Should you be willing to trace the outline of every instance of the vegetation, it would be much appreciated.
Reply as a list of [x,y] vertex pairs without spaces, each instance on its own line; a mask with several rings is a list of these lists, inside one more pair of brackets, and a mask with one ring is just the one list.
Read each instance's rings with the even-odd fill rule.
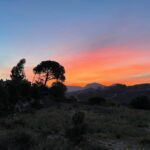
[[[63,103],[62,106],[58,110],[57,105],[52,105],[48,108],[38,110],[33,113],[18,113],[14,115],[3,118],[0,119],[0,145],[6,147],[12,147],[10,150],[17,150],[11,145],[12,141],[14,146],[19,147],[20,143],[23,145],[27,144],[31,150],[67,150],[74,149],[92,150],[96,149],[109,150],[133,150],[133,146],[137,150],[149,150],[150,132],[149,133],[150,116],[150,112],[136,109],[132,109],[125,107],[111,107],[91,105],[80,105],[74,109],[73,106],[74,104]],[[73,132],[75,128],[79,132]],[[77,139],[80,143],[75,144]],[[83,123],[87,126],[82,126]],[[79,128],[76,128],[79,124]],[[22,150],[20,146],[19,150]],[[77,138],[82,139],[81,141]],[[20,140],[18,143],[18,138]],[[84,129],[83,131],[80,129]]]
[[61,100],[65,99],[65,94],[67,90],[66,86],[62,83],[60,82],[54,82],[51,87],[50,89],[50,93],[56,98],[59,100]]
[[77,145],[81,143],[84,139],[84,135],[86,132],[86,125],[84,121],[85,116],[84,112],[78,112],[74,114],[72,118],[72,124],[66,131],[66,136],[72,143],[73,141],[73,144]]
[[[53,96],[53,100],[55,100],[60,101],[60,100],[65,98],[65,93],[67,89],[65,85],[62,83],[65,79],[64,75],[65,71],[64,67],[59,64],[59,63],[52,61],[44,61],[42,62],[33,69],[34,73],[39,75],[39,78],[37,82],[32,83],[26,79],[24,68],[26,61],[25,59],[21,59],[17,64],[17,65],[12,68],[10,78],[11,76],[11,80],[7,80],[5,81],[1,80],[0,83],[0,104],[1,116],[4,112],[6,114],[13,113],[17,110],[22,111],[26,111],[29,107],[32,108],[40,108],[40,99],[44,98],[47,94]],[[49,80],[54,80],[54,83],[52,83],[52,87],[47,87],[46,85]],[[44,78],[44,82],[40,82],[43,80]]]
[[132,100],[131,103],[130,103],[133,108],[142,109],[150,109],[150,99],[148,97],[144,96],[139,96],[141,97],[138,97]]
[[26,60],[25,59],[21,59],[17,65],[12,68],[10,77],[11,77],[12,80],[17,81],[21,81],[21,80],[25,79],[24,64],[25,66]]
[[1,139],[0,140],[0,149],[3,150],[33,150],[30,148],[34,147],[34,142],[30,134],[23,131],[19,131],[19,132],[16,131],[10,134],[7,135],[9,136],[6,136]]
[[[129,105],[124,105],[114,103],[102,96],[97,96],[93,94],[93,97],[86,101],[79,101],[78,97],[66,97],[67,88],[64,84],[65,78],[65,69],[58,62],[52,61],[43,61],[33,69],[35,75],[33,84],[27,80],[24,69],[26,61],[25,59],[21,59],[11,70],[11,79],[6,81],[0,80],[0,149],[3,150],[74,150],[131,150],[135,149],[138,150],[150,150],[150,100],[147,96],[142,96],[135,98],[128,104],[133,107],[128,107]],[[116,97],[116,90],[122,91],[128,87],[117,85],[108,90],[115,92]],[[48,87],[49,80],[52,84]]]
[[101,105],[106,103],[106,99],[102,97],[93,97],[88,100],[90,104],[96,104]]
[[38,65],[33,69],[33,70],[36,76],[37,74],[39,75],[37,83],[38,82],[42,82],[46,87],[46,85],[49,80],[53,80],[56,79],[58,83],[59,80],[60,82],[65,80],[65,76],[64,75],[65,71],[64,67],[59,64],[58,62],[52,61],[43,61]]

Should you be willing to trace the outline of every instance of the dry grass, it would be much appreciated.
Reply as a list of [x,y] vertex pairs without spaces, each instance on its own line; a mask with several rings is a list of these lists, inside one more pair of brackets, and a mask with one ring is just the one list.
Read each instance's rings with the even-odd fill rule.
[[[84,105],[78,105],[74,106],[71,104],[63,104],[59,109],[57,106],[53,106],[47,109],[40,110],[34,113],[22,114],[17,114],[12,117],[4,118],[0,120],[0,137],[1,141],[5,140],[4,144],[9,145],[7,137],[11,135],[15,135],[22,132],[26,133],[30,135],[35,144],[32,144],[32,149],[41,150],[71,150],[80,149],[77,147],[73,148],[70,142],[69,144],[65,136],[65,130],[69,124],[72,115],[77,111],[81,110],[85,112],[86,116],[85,120],[88,128],[87,133],[85,137],[87,143],[83,143],[81,147],[86,150],[105,150],[107,146],[108,149],[121,150],[143,150],[150,149],[150,144],[146,141],[150,141],[150,111],[136,110],[123,107],[115,107],[117,106],[109,107],[94,106]],[[86,146],[88,142],[89,146]]]

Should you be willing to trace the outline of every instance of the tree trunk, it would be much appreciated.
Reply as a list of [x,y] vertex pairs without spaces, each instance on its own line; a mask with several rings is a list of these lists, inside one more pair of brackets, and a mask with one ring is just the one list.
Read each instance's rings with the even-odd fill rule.
[[47,82],[49,77],[49,72],[48,74],[47,72],[45,81],[44,86],[46,87]]

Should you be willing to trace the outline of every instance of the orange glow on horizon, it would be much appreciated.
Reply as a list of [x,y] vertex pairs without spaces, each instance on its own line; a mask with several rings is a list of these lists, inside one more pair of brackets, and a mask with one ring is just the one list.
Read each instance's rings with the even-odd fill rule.
[[[150,83],[150,61],[149,63],[148,58],[150,55],[150,51],[146,51],[130,50],[129,48],[125,47],[120,47],[118,48],[114,48],[100,49],[87,52],[83,53],[84,52],[80,53],[74,55],[67,58],[59,57],[60,58],[56,57],[58,59],[52,59],[59,62],[65,67],[66,73],[66,79],[65,83],[66,85],[75,86],[84,86],[89,83],[95,82],[106,85],[112,85],[110,84],[120,83],[124,84],[129,85],[144,83]],[[26,73],[27,77],[31,82],[33,78],[33,76],[32,67],[27,67],[26,69]]]

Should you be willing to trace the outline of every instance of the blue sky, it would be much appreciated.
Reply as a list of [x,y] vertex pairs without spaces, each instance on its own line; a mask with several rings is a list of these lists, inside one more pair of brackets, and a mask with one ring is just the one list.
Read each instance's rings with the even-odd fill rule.
[[[129,56],[131,51],[137,51],[145,55],[140,63],[141,65],[146,59],[146,63],[148,63],[148,59],[150,44],[150,32],[149,28],[150,24],[150,8],[149,10],[150,0],[1,0],[0,5],[0,76],[7,79],[10,75],[6,71],[14,65],[21,58],[27,58],[27,67],[31,68],[42,60],[47,59],[55,59],[66,65],[68,64],[70,59],[75,61],[79,59],[81,61],[86,61],[85,57],[85,53],[103,52],[105,48],[112,48],[114,53],[118,53],[125,50],[129,51]],[[145,72],[141,71],[141,74],[149,74],[148,70]],[[76,79],[71,78],[71,79],[74,84]],[[83,53],[83,59],[79,58]],[[134,64],[139,63],[135,61]],[[115,56],[111,56],[111,58]]]

